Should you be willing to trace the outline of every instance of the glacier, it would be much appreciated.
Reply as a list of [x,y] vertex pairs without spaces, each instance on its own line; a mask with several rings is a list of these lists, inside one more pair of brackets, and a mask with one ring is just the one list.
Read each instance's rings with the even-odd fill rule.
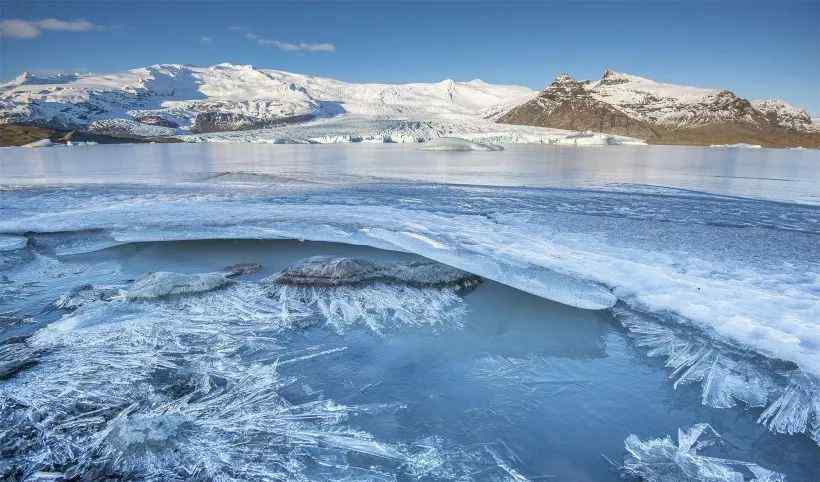
[[[323,143],[418,143],[445,137],[460,137],[476,143],[543,143],[577,145],[642,144],[642,140],[621,136],[498,124],[494,122],[499,115],[534,96],[536,92],[524,86],[490,84],[477,79],[461,83],[450,79],[435,83],[388,84],[368,83],[359,84],[251,66],[224,63],[205,67],[176,64],[160,64],[107,75],[70,75],[56,80],[25,73],[13,81],[0,85],[0,124],[30,124],[65,130],[73,129],[122,138],[144,138],[172,137],[189,142]],[[39,142],[30,147],[44,147],[64,144]]]

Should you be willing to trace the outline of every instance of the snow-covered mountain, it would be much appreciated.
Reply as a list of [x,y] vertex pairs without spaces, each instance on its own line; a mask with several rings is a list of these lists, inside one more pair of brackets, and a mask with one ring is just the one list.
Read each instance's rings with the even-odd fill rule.
[[498,117],[498,122],[579,130],[589,130],[637,137],[660,143],[680,143],[709,144],[747,142],[768,145],[820,145],[820,135],[806,112],[780,100],[748,101],[727,90],[709,89],[662,83],[641,77],[607,70],[598,81],[579,81],[567,75],[560,75],[537,96]]
[[483,109],[522,101],[535,95],[534,91],[522,86],[491,85],[480,80],[465,82],[446,80],[438,83],[392,84],[354,84],[331,79],[256,68],[245,65],[222,64],[206,67],[171,64],[146,67],[108,75],[65,75],[49,77],[35,76],[27,73],[0,87],[0,124],[25,124],[61,129],[80,129],[108,135],[158,136],[265,128],[323,117],[345,115],[383,119],[422,120],[465,117],[480,118]]
[[661,143],[797,145],[820,147],[820,132],[806,112],[778,100],[746,101],[728,91],[672,85],[608,70],[599,81],[580,81],[563,74],[540,93],[523,86],[489,84],[480,80],[405,84],[351,83],[325,78],[224,63],[208,67],[162,64],[106,75],[59,74],[42,76],[26,73],[0,87],[0,126],[81,131],[85,137],[164,139],[196,141],[317,142],[414,142],[441,136],[460,136],[479,141],[607,144],[637,141],[619,135]]

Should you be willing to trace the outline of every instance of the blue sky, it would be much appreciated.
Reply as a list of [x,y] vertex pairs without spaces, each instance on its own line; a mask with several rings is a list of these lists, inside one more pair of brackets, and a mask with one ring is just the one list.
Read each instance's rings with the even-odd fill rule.
[[396,82],[482,79],[489,82],[522,84],[541,89],[557,74],[565,71],[578,78],[598,78],[606,67],[663,81],[729,89],[747,98],[778,97],[820,114],[820,1],[718,2],[696,1],[500,2],[254,2],[62,1],[38,2],[0,0],[0,79],[10,79],[25,70],[109,72],[157,63],[215,64],[224,61],[333,77],[349,81],[375,81]]

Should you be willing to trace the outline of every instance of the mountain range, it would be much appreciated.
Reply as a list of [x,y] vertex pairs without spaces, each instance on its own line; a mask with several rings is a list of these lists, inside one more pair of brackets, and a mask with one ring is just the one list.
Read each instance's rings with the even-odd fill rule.
[[[401,84],[353,83],[243,65],[221,64],[208,67],[163,64],[106,75],[65,74],[46,76],[25,73],[0,87],[0,143],[16,143],[1,133],[13,130],[21,141],[43,136],[104,141],[185,140],[213,140],[227,132],[250,131],[259,139],[269,132],[288,132],[287,141],[312,141],[308,134],[321,125],[324,139],[369,139],[395,142],[420,141],[443,135],[481,135],[516,142],[577,142],[586,138],[605,143],[621,143],[632,138],[652,143],[715,144],[749,143],[780,147],[793,146],[820,147],[820,133],[807,113],[780,100],[747,101],[726,90],[705,89],[667,84],[609,70],[598,81],[578,81],[564,74],[539,93],[523,86],[490,84],[480,80]],[[367,135],[375,126],[391,134]],[[590,131],[606,135],[580,134],[576,131]],[[356,135],[356,129],[364,129],[364,135]]]

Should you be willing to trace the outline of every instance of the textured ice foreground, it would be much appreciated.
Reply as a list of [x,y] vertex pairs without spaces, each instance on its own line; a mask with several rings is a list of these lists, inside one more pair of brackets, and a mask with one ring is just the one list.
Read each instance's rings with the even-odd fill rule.
[[308,299],[310,280],[302,279],[303,292],[298,297],[274,277],[258,283],[241,279],[228,286],[222,273],[155,272],[105,289],[84,285],[56,301],[61,318],[28,337],[14,337],[0,342],[0,384],[0,449],[5,454],[0,469],[2,479],[23,480],[38,472],[49,472],[62,479],[124,478],[222,480],[321,480],[342,476],[362,480],[384,480],[390,470],[420,477],[447,478],[464,475],[467,461],[471,470],[483,469],[503,480],[510,469],[502,456],[483,456],[484,449],[461,449],[439,438],[405,442],[382,442],[367,432],[349,427],[349,418],[361,415],[373,417],[403,409],[399,403],[343,404],[326,399],[306,385],[298,386],[298,377],[280,375],[280,367],[303,364],[348,350],[345,345],[289,347],[283,332],[324,323],[341,333],[360,323],[379,332],[407,324],[435,325],[459,321],[465,312],[456,308],[462,302],[452,289],[460,280],[444,276],[428,262],[421,271],[418,263],[377,265],[397,276],[387,285],[385,279],[328,287]]
[[[341,242],[415,253],[547,299],[581,308],[612,309],[642,355],[659,358],[680,393],[697,393],[693,403],[724,410],[749,410],[742,416],[780,434],[800,434],[801,439],[817,441],[820,414],[817,377],[820,372],[820,258],[816,247],[820,224],[817,200],[818,171],[808,151],[778,152],[775,164],[766,150],[658,149],[579,153],[558,148],[512,149],[490,155],[466,152],[453,156],[383,146],[345,150],[327,146],[221,148],[190,146],[142,149],[107,147],[38,152],[37,159],[13,149],[1,162],[10,179],[2,191],[0,231],[16,240],[28,232],[28,248],[0,252],[0,266],[30,266],[0,286],[5,311],[20,310],[31,297],[58,299],[77,285],[91,283],[112,268],[104,263],[73,272],[52,258],[141,241],[193,239],[302,239]],[[365,327],[372,332],[390,333],[392,325],[429,327],[460,326],[459,294],[385,285],[359,290],[302,292],[233,285],[196,295],[205,297],[190,308],[199,318],[237,309],[253,319],[283,318],[285,328],[313,327],[321,317],[333,333],[346,333],[349,326]],[[527,383],[549,383],[537,374],[538,358],[513,361],[488,357],[486,366],[522,368]],[[89,181],[62,186],[20,186],[41,179],[41,174]],[[114,177],[106,173],[109,152],[115,151],[129,177]],[[64,327],[85,326],[79,317],[93,306],[127,306],[83,302]],[[78,281],[62,290],[37,284],[50,277]],[[625,168],[611,165],[619,151],[639,159]],[[192,272],[153,265],[131,275],[136,278],[150,271]],[[235,293],[238,305],[224,302],[224,293]],[[416,299],[404,312],[396,300]],[[664,163],[677,157],[688,170]],[[225,265],[193,271],[197,273],[218,272]],[[700,170],[692,170],[690,157],[703,162]],[[160,302],[189,303],[173,296]],[[527,188],[500,187],[505,184],[528,184]],[[13,316],[39,316],[31,310]],[[201,163],[202,152],[215,156]],[[682,427],[702,420],[683,420]]]
[[643,441],[633,434],[626,439],[625,444],[629,455],[625,461],[623,469],[626,474],[651,482],[698,481],[721,481],[742,482],[747,480],[755,482],[781,482],[786,479],[782,474],[766,469],[754,463],[719,458],[698,453],[722,441],[719,434],[708,424],[698,424],[686,429],[678,429],[677,445],[668,437]]
[[[777,437],[739,408],[701,408],[700,388],[682,383],[674,393],[663,367],[645,356],[637,324],[620,320],[628,334],[606,313],[572,309],[490,282],[480,283],[465,273],[406,254],[349,246],[281,241],[218,241],[139,243],[68,256],[53,255],[64,243],[76,245],[77,232],[34,235],[26,257],[17,257],[5,272],[14,287],[36,274],[39,288],[20,299],[0,300],[0,308],[20,306],[0,331],[0,408],[2,472],[14,480],[36,470],[86,478],[117,477],[245,480],[262,478],[293,480],[539,480],[543,478],[616,480],[619,472],[602,458],[619,459],[628,433],[655,436],[705,420],[736,441],[723,458],[749,461],[789,474],[791,480],[811,480],[816,446],[805,437]],[[749,369],[768,370],[766,363],[704,339],[714,353]],[[144,286],[174,286],[174,294],[129,299],[124,294]],[[209,291],[191,289],[226,272],[232,283]],[[696,336],[659,319],[654,325],[656,332],[673,332],[681,340]]]

